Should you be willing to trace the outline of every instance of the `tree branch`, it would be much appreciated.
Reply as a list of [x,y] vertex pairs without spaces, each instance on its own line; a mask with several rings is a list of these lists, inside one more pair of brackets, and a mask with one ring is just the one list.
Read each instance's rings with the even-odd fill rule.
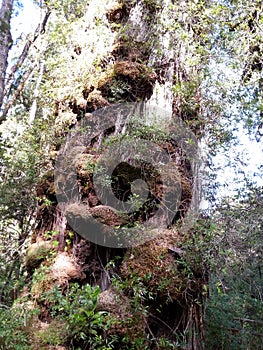
[[255,323],[262,324],[263,326],[263,321],[256,320],[245,318],[239,318],[235,317],[234,319],[240,321],[240,322]]
[[12,99],[8,102],[1,117],[0,118],[0,124],[4,122],[6,120],[8,111],[13,105],[15,101],[18,97],[23,89],[26,82],[29,77],[35,68],[37,66],[35,65],[29,69],[28,72],[24,75],[22,80],[15,92]]
[[7,96],[10,94],[11,87],[14,80],[14,76],[17,71],[22,65],[28,55],[29,50],[32,45],[36,40],[40,34],[44,34],[45,32],[45,28],[48,20],[51,14],[51,10],[49,9],[48,9],[42,22],[39,24],[35,30],[34,35],[32,40],[28,40],[25,45],[21,54],[15,65],[13,65],[11,69],[11,73],[9,75],[6,85],[4,95]]

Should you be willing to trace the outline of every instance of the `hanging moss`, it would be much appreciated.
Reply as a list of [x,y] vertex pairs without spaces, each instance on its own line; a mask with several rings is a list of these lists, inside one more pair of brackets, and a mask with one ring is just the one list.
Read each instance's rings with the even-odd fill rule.
[[178,234],[171,230],[163,230],[160,234],[158,238],[137,247],[133,248],[126,253],[121,269],[122,276],[132,283],[138,279],[144,283],[149,293],[153,294],[156,298],[157,296],[171,301],[180,299],[183,293],[187,288],[187,279],[185,282],[180,270],[180,263],[177,263],[176,258],[173,253],[176,247],[181,245],[182,238]]
[[154,84],[157,78],[156,73],[151,69],[141,63],[129,61],[126,61],[119,61],[114,64],[113,69],[105,74],[103,78],[102,77],[98,83],[98,88],[106,98],[112,102],[116,102],[123,101],[131,102],[148,99],[152,95]]

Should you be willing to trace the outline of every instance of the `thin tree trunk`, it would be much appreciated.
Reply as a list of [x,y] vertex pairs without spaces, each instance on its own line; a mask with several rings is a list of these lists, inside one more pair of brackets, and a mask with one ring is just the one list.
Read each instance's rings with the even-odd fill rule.
[[44,18],[41,23],[38,24],[31,38],[31,34],[25,45],[22,52],[19,57],[17,61],[11,68],[9,75],[6,79],[5,89],[4,92],[4,96],[9,97],[12,84],[14,82],[15,78],[15,74],[22,65],[28,56],[29,51],[33,43],[36,41],[40,34],[44,34],[45,32],[45,28],[48,20],[51,14],[51,10],[48,8],[46,13],[45,14]]
[[8,62],[7,62],[9,50],[12,44],[12,38],[10,28],[10,23],[14,0],[2,0],[2,5],[0,11],[0,108],[2,105],[4,96],[5,78],[7,66]]

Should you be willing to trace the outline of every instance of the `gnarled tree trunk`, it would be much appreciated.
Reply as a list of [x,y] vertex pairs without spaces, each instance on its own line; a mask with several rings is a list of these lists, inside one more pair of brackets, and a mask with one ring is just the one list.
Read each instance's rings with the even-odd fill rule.
[[[185,216],[193,199],[194,185],[194,174],[183,152],[174,140],[164,138],[157,141],[158,147],[168,154],[176,171],[164,174],[159,185],[152,190],[153,205],[125,217],[119,216],[109,204],[102,203],[96,194],[92,170],[94,165],[100,160],[101,145],[111,137],[117,137],[125,133],[128,125],[115,123],[111,128],[107,128],[95,135],[87,144],[80,144],[81,140],[77,136],[74,143],[65,144],[63,151],[75,153],[77,164],[78,194],[82,202],[64,203],[62,198],[67,198],[74,185],[66,189],[71,172],[67,165],[69,156],[62,159],[62,170],[57,179],[57,183],[55,188],[53,174],[48,174],[38,186],[39,210],[37,219],[38,223],[32,241],[33,248],[37,251],[41,248],[48,250],[50,241],[57,242],[56,257],[47,278],[48,282],[43,286],[34,287],[33,292],[37,301],[42,293],[56,285],[66,288],[72,280],[76,280],[81,284],[99,285],[100,291],[98,310],[107,311],[122,324],[123,329],[116,327],[108,330],[107,336],[115,334],[119,343],[128,338],[133,345],[137,337],[144,337],[142,348],[160,349],[159,343],[163,337],[174,344],[178,341],[189,344],[187,348],[193,350],[202,349],[204,340],[203,319],[204,285],[208,284],[206,266],[191,263],[187,252],[180,248],[187,237],[191,240],[189,232],[183,238],[178,232],[175,224]],[[169,111],[158,122],[164,124],[174,117],[198,121],[201,106],[196,104],[190,113],[186,111],[182,101],[173,92],[173,85],[188,83],[190,73],[183,63],[185,52],[176,48],[177,41],[176,34],[169,32],[165,18],[169,11],[170,1],[163,1],[161,5],[153,1],[143,1],[134,3],[128,2],[114,2],[104,9],[105,28],[114,39],[114,43],[105,53],[100,62],[102,73],[95,83],[88,81],[83,82],[82,98],[77,97],[69,101],[56,101],[55,115],[61,120],[66,112],[74,114],[76,121],[90,120],[95,125],[100,108],[110,106],[115,102],[138,102],[155,103]],[[180,185],[182,189],[181,203],[170,224],[159,232],[155,239],[135,247],[123,248],[100,245],[83,238],[73,224],[77,220],[83,223],[91,216],[110,226],[132,225],[135,221],[144,222],[155,214],[155,204],[161,202],[162,181],[169,183],[178,179],[178,173],[182,181]],[[140,178],[140,174],[152,173],[155,169],[142,165],[128,168],[123,165],[115,169],[117,180],[112,181],[111,187],[117,196],[132,195],[130,183]],[[42,261],[27,257],[27,266],[29,278]],[[49,322],[48,307],[42,300],[38,302],[42,309],[42,320]],[[119,290],[111,284],[116,275],[122,280],[123,290]],[[74,48],[74,60],[86,53],[80,45]],[[68,261],[64,270],[61,263],[61,276],[55,267],[62,259]],[[150,142],[156,136],[147,134],[143,141]],[[95,10],[92,24],[98,21]],[[93,34],[85,29],[84,37]],[[108,266],[109,261],[114,261],[114,268]],[[97,6],[97,1],[92,1],[89,6]],[[141,295],[139,305],[134,302]],[[87,230],[93,230],[92,226],[87,225]],[[121,345],[116,345],[116,349],[121,349]],[[161,228],[157,225],[155,233]],[[85,346],[78,342],[76,346]],[[66,268],[71,264],[71,270]]]

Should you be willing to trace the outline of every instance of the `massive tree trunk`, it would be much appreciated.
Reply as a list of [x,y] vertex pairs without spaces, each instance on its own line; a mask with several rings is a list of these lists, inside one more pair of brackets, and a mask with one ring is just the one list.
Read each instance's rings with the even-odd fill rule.
[[[41,310],[40,321],[50,324],[51,319],[49,301],[41,300],[41,295],[56,286],[66,289],[73,280],[83,285],[99,286],[101,291],[97,310],[107,311],[117,323],[103,333],[104,338],[115,336],[115,349],[129,348],[134,349],[158,349],[181,343],[178,349],[187,344],[187,348],[193,350],[202,349],[204,340],[203,319],[204,287],[208,282],[206,268],[196,256],[190,256],[184,247],[191,238],[191,232],[178,233],[176,223],[183,220],[195,198],[195,172],[180,145],[172,138],[155,135],[148,121],[138,120],[138,128],[130,130],[128,124],[115,118],[112,125],[103,126],[106,119],[121,115],[122,110],[114,110],[110,113],[103,109],[103,120],[100,114],[101,107],[108,107],[117,102],[134,103],[145,111],[151,103],[164,108],[168,112],[158,116],[158,125],[165,125],[171,120],[177,120],[179,130],[180,119],[187,121],[194,131],[198,130],[200,107],[196,102],[192,109],[191,101],[186,105],[184,98],[173,93],[173,85],[185,87],[196,73],[183,65],[187,51],[180,48],[179,39],[174,32],[168,30],[166,21],[172,2],[164,0],[160,6],[155,1],[128,2],[111,2],[107,5],[91,0],[80,40],[71,50],[72,65],[81,62],[87,64],[80,72],[84,73],[88,66],[88,57],[93,57],[92,77],[82,79],[82,97],[72,88],[72,96],[57,100],[54,113],[57,118],[57,125],[70,115],[73,119],[72,127],[80,120],[80,131],[88,120],[95,131],[94,138],[73,136],[66,141],[61,149],[62,160],[57,162],[58,170],[55,177],[51,172],[42,179],[37,190],[39,205],[37,224],[26,259],[28,282],[41,266],[47,273],[45,281],[34,279],[31,294]],[[138,140],[143,145],[152,145],[155,140],[161,154],[166,153],[171,160],[172,169],[160,175],[156,169],[145,163],[137,163],[132,167],[122,162],[111,175],[111,187],[116,196],[132,195],[131,183],[156,173],[154,185],[149,179],[148,184],[151,191],[148,204],[123,217],[108,203],[103,203],[96,192],[92,169],[101,159],[102,145],[124,135],[127,130],[135,137],[142,136]],[[178,183],[179,177],[181,192],[180,204],[169,223],[164,227],[165,217],[161,215],[154,230],[149,231],[156,239],[146,240],[138,246],[112,244],[107,238],[108,231],[103,232],[107,245],[93,235],[97,225],[88,225],[91,216],[107,226],[118,227],[142,224],[155,215],[158,204],[162,205],[162,192],[164,187],[173,189],[173,182]],[[86,340],[66,339],[63,345],[93,349],[91,333]],[[72,166],[70,153],[75,156],[77,191],[73,193],[72,202],[66,202],[75,185],[71,183]],[[97,44],[97,24],[105,20],[101,32],[111,43],[105,48],[101,42]],[[87,236],[73,225],[77,222],[86,226]],[[198,101],[196,82],[196,91],[192,88],[190,97]],[[95,50],[105,50],[98,61]],[[57,251],[51,260],[52,248]],[[97,123],[103,129],[96,132]],[[92,45],[84,41],[93,39]],[[167,343],[161,348],[162,341]],[[132,155],[127,152],[127,159]]]
[[10,23],[12,11],[14,0],[3,0],[2,5],[0,11],[0,108],[2,105],[4,96],[5,80],[6,73],[7,67],[8,62],[7,62],[9,50],[12,44],[12,40],[10,28]]

